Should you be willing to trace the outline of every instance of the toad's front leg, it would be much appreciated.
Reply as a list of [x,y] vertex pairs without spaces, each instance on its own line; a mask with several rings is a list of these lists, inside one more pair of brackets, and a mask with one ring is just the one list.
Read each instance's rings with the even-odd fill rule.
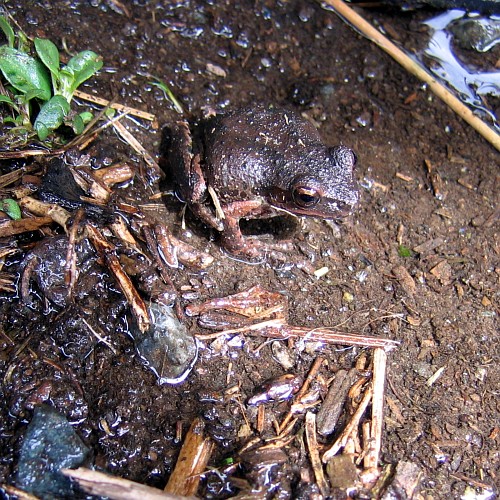
[[168,155],[176,183],[176,194],[183,201],[187,203],[193,213],[208,225],[219,231],[223,231],[223,225],[213,212],[210,206],[206,205],[205,202],[208,196],[208,190],[204,175],[201,166],[201,160],[200,153],[193,153],[193,141],[190,129],[188,123],[183,121],[177,123],[173,128],[170,135]]
[[256,237],[249,237],[242,234],[240,226],[240,218],[255,218],[265,213],[268,206],[259,200],[248,200],[246,201],[234,202],[222,207],[224,216],[221,220],[223,227],[221,237],[221,244],[229,253],[253,260],[267,256],[280,261],[285,260],[284,252],[289,252],[293,248],[291,242],[285,241],[272,243],[263,241]]

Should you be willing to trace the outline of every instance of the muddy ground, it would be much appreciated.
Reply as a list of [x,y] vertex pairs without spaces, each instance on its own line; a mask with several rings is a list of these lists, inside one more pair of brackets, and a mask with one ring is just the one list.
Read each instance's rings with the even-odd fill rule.
[[[154,156],[159,153],[162,126],[180,118],[161,90],[151,85],[152,75],[166,81],[185,109],[185,117],[198,117],[209,107],[221,112],[245,105],[274,104],[298,111],[314,122],[326,143],[349,145],[358,155],[357,177],[361,186],[361,204],[352,218],[339,226],[311,219],[266,225],[265,230],[282,233],[296,242],[289,262],[308,261],[317,269],[327,265],[329,272],[318,280],[295,265],[275,265],[268,261],[253,266],[230,258],[218,245],[216,236],[188,215],[188,231],[180,229],[181,204],[166,196],[166,216],[179,236],[216,257],[213,265],[202,272],[185,269],[172,271],[173,283],[194,301],[231,294],[258,284],[289,297],[291,323],[311,327],[340,325],[343,331],[384,336],[402,342],[389,356],[382,463],[412,462],[424,471],[421,492],[425,498],[460,498],[468,485],[498,485],[500,478],[498,299],[499,266],[498,209],[498,153],[423,86],[378,49],[314,2],[165,2],[139,0],[125,3],[126,11],[111,1],[65,2],[4,2],[8,9],[30,36],[48,37],[71,52],[91,48],[103,56],[105,65],[99,76],[86,83],[82,90],[156,114],[160,129],[139,120],[126,122],[127,127]],[[32,307],[22,304],[18,294],[1,296],[0,374],[0,483],[14,482],[20,446],[34,407],[44,401],[63,412],[93,451],[95,464],[108,472],[162,488],[173,467],[180,445],[176,437],[176,422],[182,422],[185,430],[196,415],[204,417],[218,446],[210,465],[217,466],[240,447],[241,405],[219,396],[228,388],[240,384],[240,401],[244,403],[261,381],[285,373],[263,338],[242,336],[225,346],[204,341],[198,363],[184,384],[158,386],[155,377],[138,358],[129,335],[125,301],[106,272],[95,286],[107,304],[88,291],[80,299],[88,322],[100,323],[110,337],[113,350],[95,339],[70,308],[61,309],[44,302],[35,289]],[[319,345],[292,349],[293,373],[305,374],[319,355],[327,360],[321,372],[326,381],[338,368],[350,368],[362,350]],[[430,13],[373,12],[369,14],[412,48],[421,45],[422,30],[417,21]],[[140,158],[107,130],[88,151],[104,164],[126,160],[135,167],[145,168]],[[287,491],[299,492],[299,470],[310,467],[297,442],[287,448],[295,467],[288,465],[281,479]],[[18,273],[20,262],[40,234],[18,237],[18,251],[9,261],[9,272]],[[222,497],[236,492],[215,478],[202,494]],[[124,188],[132,204],[150,203],[143,185]],[[277,403],[269,406],[266,433],[273,433],[271,414],[279,420],[288,409],[288,403]],[[431,189],[425,161],[435,168],[443,181],[439,198]],[[187,323],[193,333],[200,331],[195,322]],[[1,174],[14,168],[3,161]],[[484,57],[494,63],[499,51]],[[427,381],[440,369],[440,375],[432,384]],[[252,424],[256,413],[247,410]]]

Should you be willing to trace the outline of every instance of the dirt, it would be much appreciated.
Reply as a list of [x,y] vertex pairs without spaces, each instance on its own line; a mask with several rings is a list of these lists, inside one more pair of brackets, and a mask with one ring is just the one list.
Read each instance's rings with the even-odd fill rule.
[[[498,236],[498,153],[422,85],[382,52],[314,2],[302,2],[126,2],[123,10],[118,2],[94,1],[29,3],[6,1],[5,6],[30,36],[48,37],[71,52],[90,48],[102,55],[105,64],[100,76],[84,84],[84,91],[156,114],[160,128],[128,119],[126,126],[153,156],[159,154],[161,127],[181,118],[161,91],[150,83],[155,76],[165,81],[185,108],[184,118],[200,117],[206,108],[222,111],[255,103],[280,105],[298,111],[317,124],[325,143],[349,145],[358,155],[357,176],[363,191],[359,210],[342,226],[308,218],[286,223],[284,232],[296,242],[290,261],[307,260],[317,269],[327,265],[329,272],[319,279],[292,265],[276,265],[267,261],[252,265],[235,260],[219,249],[216,236],[188,215],[186,231],[181,228],[181,203],[165,196],[165,214],[178,236],[216,257],[213,265],[201,273],[187,268],[171,271],[175,287],[193,293],[181,304],[228,295],[257,284],[288,297],[291,323],[310,327],[336,326],[348,332],[382,336],[400,341],[399,347],[389,354],[382,457],[382,463],[414,462],[424,473],[420,491],[425,498],[460,498],[468,486],[498,486],[500,476],[498,298],[500,240]],[[35,406],[46,401],[65,415],[94,454],[94,463],[107,472],[162,488],[175,464],[180,445],[176,432],[178,421],[186,430],[193,418],[203,416],[218,447],[209,465],[217,466],[241,447],[242,406],[262,381],[286,372],[273,356],[270,344],[258,337],[241,336],[226,344],[203,341],[199,360],[185,383],[159,386],[154,375],[138,358],[129,331],[126,302],[108,273],[102,272],[100,281],[83,293],[78,306],[59,308],[44,301],[34,285],[30,308],[15,294],[4,294],[1,301],[0,370],[0,483],[14,483],[20,445]],[[362,350],[323,345],[289,350],[294,361],[292,372],[304,376],[319,355],[327,360],[320,372],[326,381],[338,368],[350,369]],[[422,29],[417,21],[430,13],[372,12],[367,16],[390,28],[410,48],[421,44]],[[106,130],[88,152],[103,163],[124,161],[143,169],[142,159]],[[275,474],[287,492],[305,491],[298,477],[310,466],[298,442],[286,448],[290,461]],[[17,237],[18,252],[8,260],[8,271],[16,274],[38,235]],[[213,474],[200,490],[204,496],[224,497],[237,491]],[[148,203],[151,189],[137,183],[122,190],[137,205]],[[113,349],[98,340],[81,322],[82,311],[105,331]],[[273,434],[271,414],[279,421],[288,410],[287,402],[269,405],[265,435]],[[442,188],[437,194],[431,184],[426,161],[441,178]],[[239,401],[222,397],[228,388],[239,385]],[[256,422],[255,410],[245,407],[252,426]],[[187,323],[193,334],[201,331],[194,320]],[[0,166],[2,174],[15,167],[5,161]],[[282,231],[273,222],[265,230]],[[498,60],[498,51],[485,57]],[[46,237],[59,231],[54,227]]]

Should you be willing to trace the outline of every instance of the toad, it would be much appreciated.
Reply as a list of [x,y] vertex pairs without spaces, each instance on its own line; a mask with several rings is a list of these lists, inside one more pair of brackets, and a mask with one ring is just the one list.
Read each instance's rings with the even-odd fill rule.
[[192,133],[187,122],[179,122],[170,131],[167,147],[167,157],[175,183],[176,193],[202,221],[221,232],[221,245],[232,254],[254,259],[285,246],[262,241],[255,237],[243,236],[240,227],[240,219],[265,218],[288,213],[299,216],[308,216],[339,220],[349,214],[358,201],[359,196],[353,172],[357,158],[352,150],[344,146],[327,147],[322,141],[316,128],[306,120],[290,111],[257,107],[238,110],[225,115],[218,115],[204,121]]

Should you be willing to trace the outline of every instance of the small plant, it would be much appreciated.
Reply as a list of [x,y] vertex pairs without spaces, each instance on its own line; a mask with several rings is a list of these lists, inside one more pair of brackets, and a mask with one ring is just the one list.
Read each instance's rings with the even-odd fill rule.
[[[37,56],[30,55],[30,44],[26,36],[21,31],[16,34],[5,17],[0,15],[0,27],[8,42],[0,47],[0,71],[5,79],[0,86],[0,102],[8,106],[13,112],[12,116],[3,117],[3,123],[12,123],[11,134],[23,137],[27,140],[36,133],[40,141],[46,141],[50,134],[64,124],[71,126],[76,135],[82,133],[86,123],[92,119],[92,113],[71,113],[70,103],[77,88],[100,69],[103,63],[101,57],[89,50],[83,51],[71,58],[66,65],[61,67],[59,51],[54,43],[47,39],[35,38],[33,44]],[[14,47],[17,38],[17,48]]]
[[412,256],[412,251],[407,247],[403,245],[399,245],[398,250],[398,254],[399,256],[404,258],[408,258]]

